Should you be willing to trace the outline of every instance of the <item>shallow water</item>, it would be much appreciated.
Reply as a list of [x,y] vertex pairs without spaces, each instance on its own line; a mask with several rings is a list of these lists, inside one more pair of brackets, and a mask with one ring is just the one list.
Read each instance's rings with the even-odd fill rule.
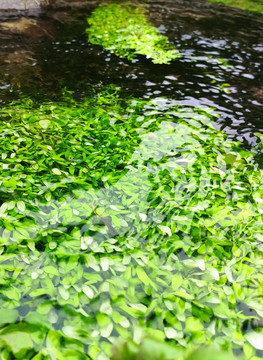
[[[20,81],[19,89],[8,84],[9,74],[1,75],[3,105],[10,99],[29,95],[37,99],[59,99],[60,89],[65,86],[75,91],[77,100],[90,95],[91,85],[114,84],[122,89],[121,96],[147,100],[157,98],[138,110],[129,105],[121,111],[110,109],[111,122],[102,128],[102,135],[70,140],[65,127],[57,132],[64,141],[71,140],[76,153],[74,166],[84,167],[85,162],[79,153],[90,146],[96,148],[100,157],[95,167],[89,168],[90,176],[85,184],[85,173],[66,173],[75,159],[65,158],[38,171],[37,164],[25,166],[22,171],[17,164],[13,167],[11,150],[17,144],[14,130],[1,135],[10,138],[10,157],[3,155],[2,196],[10,205],[2,208],[3,222],[1,231],[2,245],[1,270],[2,274],[1,321],[4,330],[1,334],[1,341],[8,346],[14,336],[21,341],[12,350],[17,358],[32,358],[40,349],[43,358],[88,358],[106,359],[110,345],[118,336],[140,338],[142,331],[160,337],[158,330],[164,330],[167,337],[182,347],[212,342],[226,349],[234,337],[230,346],[236,354],[242,352],[245,335],[262,323],[262,214],[262,204],[258,199],[262,186],[246,177],[246,170],[261,178],[254,160],[244,160],[249,154],[233,148],[220,132],[214,137],[210,115],[191,112],[191,107],[212,108],[220,116],[213,119],[214,125],[248,148],[254,147],[256,142],[255,131],[263,131],[262,118],[263,94],[262,62],[263,56],[262,17],[199,2],[195,4],[185,1],[178,4],[154,2],[149,6],[149,16],[184,56],[170,65],[155,65],[141,57],[131,62],[119,58],[98,46],[90,45],[83,34],[91,9],[71,14],[74,21],[69,24],[55,22],[52,35],[49,39],[18,43],[12,38],[14,48],[33,53],[23,70],[38,69],[27,85]],[[139,119],[132,127],[117,127],[115,142],[106,135],[110,125],[133,122],[133,111]],[[9,166],[19,178],[16,189],[9,181]],[[41,164],[42,154],[32,143],[28,148]],[[32,136],[17,124],[18,140]],[[34,188],[34,196],[25,197],[24,183]],[[10,52],[10,35],[1,44]],[[207,199],[212,191],[214,203],[219,203],[217,210]],[[104,173],[115,156],[117,160],[111,171]],[[231,241],[235,242],[232,257],[228,257]],[[54,110],[54,123],[59,118],[61,109]],[[90,121],[87,110],[81,113],[86,122]],[[240,174],[240,164],[245,167],[236,183],[235,173]],[[42,112],[48,119],[53,110],[46,109]],[[46,182],[42,182],[42,173],[51,175]],[[174,109],[179,103],[182,107],[179,115]],[[131,149],[122,142],[128,136]],[[156,116],[163,117],[163,122],[151,120]],[[29,110],[25,119],[32,121]],[[59,154],[54,150],[50,159]],[[226,82],[230,91],[225,93]],[[184,117],[185,123],[176,122]],[[241,295],[239,288],[246,289]],[[102,101],[102,108],[108,109]]]
[[[163,3],[154,2],[149,5],[149,17],[161,32],[165,33],[183,55],[181,59],[167,66],[155,65],[141,57],[132,63],[120,59],[108,51],[104,51],[101,47],[89,44],[83,32],[86,26],[86,15],[90,14],[91,9],[71,16],[76,20],[69,24],[55,24],[55,39],[46,41],[34,41],[34,60],[31,65],[32,71],[36,68],[40,68],[38,76],[42,80],[36,85],[36,75],[29,85],[35,94],[34,81],[35,85],[50,93],[54,87],[66,86],[79,92],[85,93],[85,89],[91,84],[100,82],[119,85],[129,93],[141,97],[168,96],[181,102],[195,106],[214,107],[221,116],[217,123],[217,127],[224,130],[231,137],[250,145],[255,145],[256,138],[253,134],[255,130],[262,130],[262,123],[263,89],[262,67],[263,47],[262,29],[263,25],[262,16],[247,13],[234,9],[228,9],[207,3],[193,3],[185,1],[176,4],[165,2],[165,8]],[[21,42],[18,47],[29,49],[31,40],[27,39]],[[10,46],[10,37],[7,46],[2,38],[2,42],[7,51],[14,51]],[[230,90],[229,95],[224,92],[224,87]],[[26,71],[30,73],[30,63]],[[3,83],[2,87],[9,85]],[[228,88],[223,84],[229,84]]]

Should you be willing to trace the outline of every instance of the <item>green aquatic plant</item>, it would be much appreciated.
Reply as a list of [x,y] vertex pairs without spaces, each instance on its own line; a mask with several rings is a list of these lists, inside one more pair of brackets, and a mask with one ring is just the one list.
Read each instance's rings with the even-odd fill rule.
[[215,348],[244,353],[246,359],[256,360],[262,355],[263,285],[263,230],[262,226],[263,202],[263,175],[256,162],[252,153],[242,150],[240,144],[228,140],[226,135],[212,127],[213,115],[207,110],[180,106],[176,102],[161,98],[145,101],[137,99],[123,100],[118,90],[111,88],[82,101],[76,101],[69,92],[61,101],[38,104],[26,99],[9,105],[0,110],[1,175],[0,180],[1,201],[0,212],[0,346],[2,359],[110,359],[112,345],[119,338],[140,344],[145,337],[160,342],[169,341],[183,360],[185,353],[202,345],[214,344]]
[[153,63],[160,64],[167,64],[181,56],[173,47],[169,42],[167,37],[160,34],[158,30],[150,24],[146,18],[144,11],[141,7],[136,7],[128,3],[119,4],[113,3],[99,5],[88,20],[89,27],[86,30],[89,41],[94,44],[100,45],[113,52],[117,55],[132,60],[138,55],[144,55],[148,58],[152,59]]
[[258,148],[261,148],[262,150],[263,146],[263,134],[257,132],[253,134],[256,135],[258,138],[259,139]]
[[252,12],[257,12],[263,14],[263,1],[261,0],[217,0],[209,0],[209,1],[217,3],[220,3],[229,6],[235,7],[244,10]]
[[139,344],[135,342],[131,339],[124,341],[119,341],[113,345],[112,354],[111,360],[145,360],[149,359],[156,360],[175,360],[179,359],[190,360],[234,360],[238,358],[229,353],[216,350],[216,349],[203,347],[190,352],[184,351],[180,351],[172,344],[157,341],[151,338],[144,338]]

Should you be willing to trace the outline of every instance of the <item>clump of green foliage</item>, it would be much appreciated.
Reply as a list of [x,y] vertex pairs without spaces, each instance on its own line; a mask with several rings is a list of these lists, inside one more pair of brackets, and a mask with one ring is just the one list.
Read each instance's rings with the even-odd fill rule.
[[111,360],[146,360],[150,359],[155,360],[176,360],[180,359],[189,360],[233,360],[238,359],[231,354],[226,352],[216,350],[212,348],[206,347],[201,348],[190,352],[178,350],[173,344],[164,343],[151,338],[144,338],[139,344],[130,339],[126,340],[127,341],[120,340],[115,344],[113,346],[112,351],[112,355]]
[[150,25],[142,8],[135,7],[130,4],[121,4],[112,3],[108,4],[103,4],[96,9],[88,20],[89,27],[86,30],[90,42],[94,44],[100,45],[113,52],[120,57],[128,58],[130,60],[134,59],[137,54],[144,55],[148,58],[152,59],[153,63],[160,64],[167,64],[181,56],[173,47],[169,42],[166,36],[160,34],[156,28]]
[[256,1],[250,0],[209,0],[209,1],[217,3],[219,3],[230,6],[240,8],[240,9],[252,12],[257,12],[263,14],[263,1],[261,0],[254,0]]
[[107,359],[111,357],[111,349],[117,338],[131,339],[138,345],[145,336],[159,342],[170,341],[175,351],[185,357],[185,352],[203,345],[212,344],[217,348],[244,352],[246,358],[255,360],[261,355],[263,334],[261,328],[263,316],[262,290],[263,286],[263,218],[263,175],[252,155],[212,126],[213,117],[208,111],[195,108],[186,108],[162,98],[145,101],[136,99],[122,100],[117,90],[111,89],[99,93],[93,98],[75,101],[69,92],[60,102],[47,102],[40,105],[27,100],[11,104],[1,110],[0,137],[2,171],[0,177],[1,204],[0,209],[0,346],[2,359]]

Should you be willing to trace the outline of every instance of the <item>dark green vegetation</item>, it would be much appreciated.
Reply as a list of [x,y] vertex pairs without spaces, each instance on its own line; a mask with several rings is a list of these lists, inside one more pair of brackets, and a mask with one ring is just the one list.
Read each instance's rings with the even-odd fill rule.
[[253,154],[242,150],[239,144],[229,141],[223,133],[214,129],[209,111],[178,106],[174,102],[161,98],[150,101],[121,100],[119,91],[112,89],[99,93],[93,98],[77,102],[69,93],[59,102],[47,102],[40,105],[28,100],[11,104],[1,111],[1,204],[0,261],[1,266],[0,329],[1,359],[108,359],[111,353],[111,343],[115,343],[117,338],[131,339],[138,343],[146,336],[160,342],[168,339],[174,348],[176,360],[188,356],[190,351],[204,344],[211,344],[224,350],[243,351],[246,358],[255,360],[260,358],[262,348],[263,231],[263,174],[254,161]]
[[247,11],[256,12],[263,14],[263,0],[209,0],[209,1],[226,5],[239,8]]
[[108,4],[103,4],[96,9],[88,20],[89,27],[86,30],[90,42],[94,44],[100,45],[113,52],[118,56],[127,58],[130,60],[134,59],[137,55],[144,55],[148,58],[152,59],[153,63],[160,64],[167,64],[181,56],[173,47],[169,42],[167,37],[159,33],[157,29],[150,25],[142,8],[135,7],[130,4],[121,4],[112,3]]

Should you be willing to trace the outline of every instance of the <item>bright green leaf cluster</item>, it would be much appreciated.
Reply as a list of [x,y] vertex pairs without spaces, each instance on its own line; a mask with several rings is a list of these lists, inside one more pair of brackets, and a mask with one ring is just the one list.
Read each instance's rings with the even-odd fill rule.
[[11,104],[0,111],[0,145],[2,150],[0,186],[2,204],[0,208],[0,337],[1,355],[3,359],[108,359],[111,355],[111,345],[117,338],[132,339],[137,345],[146,336],[162,341],[169,340],[180,354],[206,343],[236,352],[243,351],[247,359],[260,356],[262,334],[263,245],[263,175],[254,160],[253,154],[242,150],[239,144],[229,141],[223,133],[214,129],[211,125],[213,118],[208,111],[183,107],[163,98],[146,101],[134,99],[124,101],[117,90],[111,89],[99,93],[93,98],[75,101],[69,93],[61,102],[48,102],[38,105],[28,100]]
[[112,354],[111,360],[145,360],[149,359],[156,360],[175,360],[179,359],[190,360],[233,360],[238,359],[230,354],[226,352],[219,351],[212,348],[204,347],[193,351],[189,353],[180,351],[177,350],[175,346],[165,343],[149,338],[145,338],[138,344],[130,339],[124,341],[120,341],[113,345]]
[[157,29],[150,25],[142,8],[139,8],[126,3],[121,4],[112,3],[108,4],[103,4],[96,9],[88,20],[89,27],[86,30],[89,41],[93,44],[100,45],[113,52],[118,56],[127,58],[130,60],[134,59],[137,54],[144,55],[148,58],[152,59],[153,63],[160,64],[167,64],[181,56],[173,47],[169,42],[166,36],[160,34]]

